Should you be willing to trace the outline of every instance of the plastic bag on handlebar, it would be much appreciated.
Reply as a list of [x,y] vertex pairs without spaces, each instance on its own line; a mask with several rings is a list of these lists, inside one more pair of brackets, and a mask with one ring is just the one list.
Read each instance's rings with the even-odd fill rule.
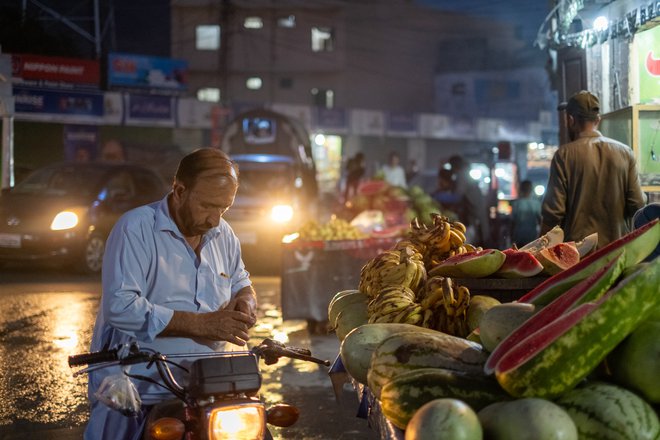
[[94,396],[109,407],[118,411],[124,415],[129,416],[135,416],[139,413],[141,405],[141,398],[135,386],[128,376],[123,373],[112,375],[105,377]]

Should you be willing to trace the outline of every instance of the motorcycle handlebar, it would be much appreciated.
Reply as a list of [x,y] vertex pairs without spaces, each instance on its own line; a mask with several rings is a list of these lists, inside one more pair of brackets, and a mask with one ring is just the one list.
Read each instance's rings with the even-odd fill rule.
[[109,350],[72,355],[68,357],[68,363],[69,367],[79,366],[84,365],[90,365],[105,362],[115,361],[118,360],[117,349]]

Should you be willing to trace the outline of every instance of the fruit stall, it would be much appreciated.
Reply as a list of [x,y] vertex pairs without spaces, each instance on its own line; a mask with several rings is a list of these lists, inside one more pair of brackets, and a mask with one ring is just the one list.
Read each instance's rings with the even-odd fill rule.
[[[465,243],[462,223],[434,213],[429,226],[414,221],[394,245],[369,258],[360,269],[352,288],[344,288],[333,295],[325,313],[341,345],[329,374],[336,389],[350,382],[359,396],[358,416],[365,418],[381,439],[420,440],[442,437],[454,439],[660,439],[660,259],[650,256],[660,243],[660,220],[656,219],[596,251],[597,236],[586,237],[582,242],[565,242],[559,227],[520,249],[482,249]],[[508,286],[518,286],[517,291],[502,295]]]
[[335,292],[352,288],[359,283],[360,269],[366,262],[382,252],[393,247],[408,229],[410,220],[414,218],[430,218],[430,212],[441,207],[419,188],[414,186],[408,189],[393,187],[380,179],[361,183],[356,195],[346,201],[342,210],[325,222],[311,220],[300,226],[297,232],[284,238],[282,246],[282,273],[281,282],[283,319],[303,319],[308,321],[310,331],[327,333],[327,307]]

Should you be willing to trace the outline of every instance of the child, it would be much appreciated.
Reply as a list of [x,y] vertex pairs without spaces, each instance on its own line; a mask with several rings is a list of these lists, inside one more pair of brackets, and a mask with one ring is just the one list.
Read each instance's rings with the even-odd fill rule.
[[523,180],[520,185],[520,197],[512,203],[512,241],[519,247],[521,247],[537,238],[540,232],[541,212],[541,205],[540,201],[532,196],[532,182],[529,180]]

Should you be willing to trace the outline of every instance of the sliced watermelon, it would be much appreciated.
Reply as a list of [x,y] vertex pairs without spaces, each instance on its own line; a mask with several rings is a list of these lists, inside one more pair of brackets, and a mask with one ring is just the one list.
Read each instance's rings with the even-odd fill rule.
[[496,272],[504,262],[506,257],[504,253],[496,249],[484,249],[484,250],[455,255],[446,259],[439,264],[433,267],[429,272],[429,277],[436,276],[444,276],[460,278],[479,278],[488,276]]
[[624,257],[624,268],[629,267],[640,262],[650,255],[660,242],[660,219],[655,219],[621,238],[590,254],[583,260],[571,267],[549,278],[526,294],[519,298],[518,302],[527,302],[539,305],[547,305],[558,296],[568,289],[596,271],[618,255],[616,251],[622,248],[626,250]]
[[543,270],[543,266],[531,252],[515,250],[516,249],[509,249],[502,251],[506,256],[505,261],[495,274],[498,276],[504,278],[522,278],[531,277],[538,274]]

